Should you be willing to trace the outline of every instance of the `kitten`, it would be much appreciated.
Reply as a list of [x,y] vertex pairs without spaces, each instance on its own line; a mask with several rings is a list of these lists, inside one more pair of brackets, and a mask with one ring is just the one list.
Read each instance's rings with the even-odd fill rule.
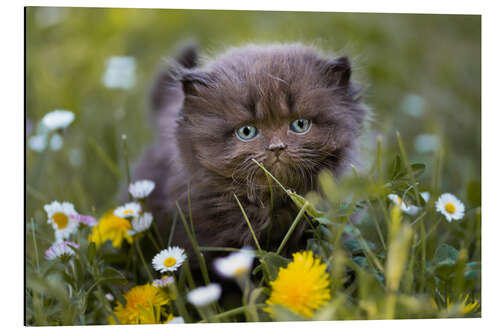
[[[269,185],[264,173],[251,159],[259,161],[286,187],[303,194],[316,188],[316,176],[321,169],[329,169],[337,178],[352,160],[366,111],[359,97],[359,91],[351,81],[351,66],[347,57],[327,58],[313,48],[297,44],[287,45],[249,46],[231,49],[202,68],[198,67],[198,54],[193,46],[186,47],[177,59],[169,64],[159,75],[152,89],[153,118],[157,128],[158,137],[155,144],[145,153],[134,174],[134,179],[151,179],[157,184],[147,203],[166,235],[177,202],[188,217],[188,183],[189,187],[192,218],[197,239],[201,246],[241,247],[247,245],[255,247],[253,238],[233,195],[238,197],[264,250],[276,250],[299,210],[273,181],[273,200],[271,204]],[[185,233],[183,224],[179,221],[176,226],[173,243],[190,251],[191,246]],[[300,248],[305,224],[300,222],[287,246],[287,254]]]

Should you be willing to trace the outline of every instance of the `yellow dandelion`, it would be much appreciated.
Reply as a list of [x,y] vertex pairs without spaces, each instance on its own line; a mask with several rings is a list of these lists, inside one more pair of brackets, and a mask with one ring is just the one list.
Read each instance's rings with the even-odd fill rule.
[[[281,305],[296,313],[307,317],[311,317],[314,311],[327,303],[331,296],[329,288],[330,282],[330,275],[326,270],[326,265],[320,261],[320,259],[314,257],[311,251],[293,254],[293,261],[285,268],[280,268],[278,275],[275,281],[270,283],[272,289],[270,297],[266,302],[269,305]],[[269,308],[268,311],[272,312]]]
[[108,240],[112,242],[112,247],[120,248],[124,240],[125,240],[130,244],[134,241],[129,233],[132,229],[131,223],[126,219],[115,216],[112,210],[104,214],[98,222],[98,224],[92,228],[92,232],[89,237],[89,241],[96,243],[96,246],[99,246]]
[[459,296],[460,302],[455,303],[451,302],[451,301],[449,297],[446,298],[447,307],[446,307],[448,311],[452,311],[453,309],[457,309],[460,314],[465,315],[475,313],[477,313],[480,307],[480,304],[476,301],[475,300],[469,301],[469,296],[471,295],[466,295],[465,297],[461,296]]
[[[124,294],[126,304],[124,307],[119,301],[113,312],[121,324],[163,324],[173,319],[173,315],[167,313],[165,306],[168,305],[169,301],[167,294],[161,289],[148,284],[134,287]],[[118,324],[112,315],[108,318],[110,324]]]

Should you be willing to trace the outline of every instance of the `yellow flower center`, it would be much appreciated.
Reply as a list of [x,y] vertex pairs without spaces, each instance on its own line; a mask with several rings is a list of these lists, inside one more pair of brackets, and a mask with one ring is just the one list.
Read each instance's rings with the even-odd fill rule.
[[456,209],[455,205],[452,204],[454,203],[446,203],[445,208],[445,209],[448,213],[452,214],[454,213]]
[[169,257],[164,260],[164,265],[167,267],[171,267],[175,265],[176,263],[176,259],[172,257]]
[[244,274],[244,272],[245,274],[247,270],[244,267],[240,267],[236,269],[234,273],[235,276],[239,276]]
[[124,209],[123,214],[126,215],[133,214],[133,210],[129,209],[125,210]]
[[58,212],[51,217],[59,229],[64,229],[68,224],[68,218],[64,213]]

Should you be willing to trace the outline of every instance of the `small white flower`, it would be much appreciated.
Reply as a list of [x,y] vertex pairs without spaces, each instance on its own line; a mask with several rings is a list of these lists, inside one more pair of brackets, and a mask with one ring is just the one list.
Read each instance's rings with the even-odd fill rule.
[[63,129],[67,128],[73,121],[75,116],[73,112],[64,110],[56,110],[46,114],[42,119],[42,124],[50,130],[54,130]]
[[155,269],[163,273],[169,271],[175,271],[180,267],[187,257],[184,250],[176,246],[174,246],[163,250],[154,257],[152,262]]
[[77,220],[81,223],[90,227],[92,227],[98,224],[97,220],[92,216],[90,216],[75,214],[77,215],[70,215],[69,217]]
[[422,197],[426,203],[429,201],[430,197],[430,193],[428,192],[422,192],[420,193]]
[[62,136],[56,133],[56,134],[53,135],[50,141],[50,146],[51,150],[56,151],[60,150],[62,148],[63,144],[63,140]]
[[75,243],[70,241],[61,241],[53,244],[50,248],[45,251],[45,258],[49,260],[54,260],[63,256],[67,258],[71,257],[75,255],[75,252],[73,248],[78,249],[79,247],[80,246]]
[[107,300],[108,298],[108,301],[112,301],[110,302],[114,301],[114,297],[113,294],[109,293],[106,293],[105,296]]
[[114,211],[114,215],[118,217],[124,218],[133,217],[137,217],[140,213],[142,209],[140,204],[136,202],[129,202],[122,206],[117,207]]
[[152,283],[152,285],[159,288],[163,288],[174,283],[174,277],[170,276],[164,276],[160,279],[154,280]]
[[33,150],[37,152],[41,152],[44,151],[47,145],[47,135],[43,134],[38,134],[40,135],[35,135],[30,137],[28,143],[29,147]]
[[417,214],[420,210],[420,208],[414,205],[408,205],[404,202],[402,200],[398,195],[394,194],[389,194],[388,197],[392,202],[396,205],[405,213],[409,215],[413,215]]
[[44,210],[45,210],[48,216],[48,223],[51,224],[55,232],[56,239],[61,240],[69,238],[70,235],[78,230],[79,222],[77,218],[78,214],[74,208],[73,204],[66,202],[61,203],[57,201],[53,201],[53,202],[44,206]]
[[107,61],[106,69],[102,79],[103,85],[108,88],[116,88],[123,89],[127,90],[133,87],[135,83],[135,66],[136,68],[135,58],[126,56],[113,56],[115,57],[110,57]]
[[153,220],[153,216],[152,214],[148,212],[144,212],[144,213],[137,216],[133,218],[131,223],[133,230],[128,231],[130,235],[133,235],[142,232],[150,228],[151,225]]
[[169,324],[184,324],[185,322],[183,318],[184,317],[178,316],[180,317],[175,317],[166,323]]
[[459,220],[463,218],[465,212],[465,208],[462,202],[453,195],[449,193],[443,193],[438,199],[435,204],[436,210],[445,216],[445,217],[449,223],[453,220]]
[[219,284],[212,283],[207,286],[197,288],[191,291],[187,294],[187,298],[190,303],[198,307],[207,305],[218,300],[220,297],[222,291]]
[[233,253],[228,256],[224,258],[219,258],[215,260],[214,265],[218,273],[223,276],[227,278],[235,278],[241,276],[246,275],[251,268],[254,257],[249,248],[243,248],[242,251]]
[[153,191],[155,187],[155,183],[153,181],[149,180],[140,180],[130,184],[128,189],[131,195],[136,199],[142,199],[146,197]]

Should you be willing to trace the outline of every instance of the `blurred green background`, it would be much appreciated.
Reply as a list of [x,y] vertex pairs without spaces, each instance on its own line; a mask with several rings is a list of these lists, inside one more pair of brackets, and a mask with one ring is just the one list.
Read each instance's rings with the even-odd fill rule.
[[[115,205],[117,191],[125,181],[125,166],[121,134],[127,134],[130,162],[136,161],[143,150],[154,138],[148,119],[149,91],[152,79],[165,57],[170,56],[179,44],[188,39],[195,39],[205,54],[215,55],[226,47],[253,42],[297,42],[312,43],[325,51],[349,55],[354,62],[354,78],[363,84],[366,103],[373,109],[372,121],[368,125],[363,140],[362,165],[372,165],[376,136],[381,136],[385,154],[392,155],[397,151],[396,129],[402,134],[411,162],[425,163],[428,167],[423,179],[423,186],[430,186],[437,153],[441,151],[443,176],[439,188],[465,199],[469,188],[468,207],[480,205],[481,135],[481,16],[278,12],[73,8],[31,8],[26,8],[26,111],[28,133],[27,142],[37,133],[37,125],[44,114],[56,109],[72,110],[77,118],[64,133],[62,148],[54,150],[49,146],[40,153],[26,146],[27,217],[50,231],[42,205],[54,200],[74,202],[76,210],[84,214],[101,213]],[[114,56],[129,56],[135,58],[135,85],[130,89],[111,89],[104,86],[102,80],[108,58]],[[47,247],[53,239],[46,239]]]

